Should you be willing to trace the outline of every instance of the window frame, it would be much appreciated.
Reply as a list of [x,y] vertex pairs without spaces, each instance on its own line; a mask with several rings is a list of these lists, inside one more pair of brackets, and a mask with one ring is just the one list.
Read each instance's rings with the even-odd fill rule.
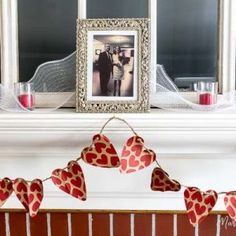
[[[1,73],[2,85],[12,90],[15,83],[19,81],[19,56],[18,33],[18,0],[0,0],[1,6],[1,36],[2,34],[1,40],[2,44],[1,51]],[[75,99],[72,92],[59,92],[55,93],[36,93],[36,107],[54,107],[58,105],[57,101],[62,101],[70,97],[72,98],[63,105],[66,107],[75,107]],[[86,18],[86,1],[82,0],[78,0],[78,18]]]
[[[218,0],[218,29],[217,66],[217,76],[219,84],[219,93],[223,94],[227,92],[235,90],[235,75],[236,37],[236,14],[235,16],[236,8],[236,1],[232,0]],[[150,4],[150,13],[152,29],[152,62],[156,62],[157,56],[157,44],[158,36],[156,31],[157,25],[157,15],[156,10],[158,6],[157,0],[149,0]],[[192,101],[195,98],[193,96],[194,92],[181,92],[184,97]],[[152,77],[156,76],[154,71]],[[156,65],[152,65],[153,68]],[[154,82],[157,78],[154,78]]]

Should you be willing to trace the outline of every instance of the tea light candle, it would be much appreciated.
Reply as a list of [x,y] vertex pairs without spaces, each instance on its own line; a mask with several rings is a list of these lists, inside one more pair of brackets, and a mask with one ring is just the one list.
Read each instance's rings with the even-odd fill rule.
[[18,98],[18,99],[22,106],[30,110],[33,110],[34,106],[34,102],[33,95],[29,94],[21,94],[23,95],[19,95]]
[[199,104],[204,105],[211,105],[215,103],[214,98],[214,94],[208,93],[202,93],[204,94],[200,94],[199,97]]
[[31,83],[25,82],[15,83],[15,94],[18,99],[18,100],[23,107],[29,110],[33,110],[34,108],[34,104],[35,98],[34,100],[35,93],[33,88],[33,84]]
[[198,82],[197,88],[199,99],[199,104],[202,105],[212,105],[216,103],[217,97],[217,88],[218,90],[217,82]]

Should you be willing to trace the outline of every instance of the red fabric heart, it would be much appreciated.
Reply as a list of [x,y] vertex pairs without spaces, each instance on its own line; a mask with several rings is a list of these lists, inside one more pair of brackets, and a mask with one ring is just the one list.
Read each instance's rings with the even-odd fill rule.
[[141,137],[137,136],[133,136],[127,140],[122,151],[121,160],[120,172],[123,173],[129,173],[137,171],[145,168],[149,166],[156,160],[156,156],[154,152],[151,150],[147,150],[144,146],[144,141]]
[[224,203],[227,211],[229,215],[232,219],[236,221],[236,191],[232,191],[227,193],[226,194],[224,198]]
[[0,180],[0,207],[3,206],[3,205],[7,200],[9,198],[13,191],[12,181],[8,178],[5,178]]
[[159,191],[163,192],[168,191],[176,191],[176,192],[180,190],[181,188],[181,186],[179,182],[175,180],[169,178],[169,176],[165,171],[158,167],[153,170],[151,184],[151,189],[154,191]]
[[114,147],[110,141],[106,136],[101,134],[98,134],[93,137],[93,143],[91,147],[88,147],[84,148],[81,154],[81,157],[85,162],[94,166],[108,168],[119,167],[120,163],[119,158],[116,151]]
[[15,193],[17,197],[25,208],[29,213],[30,216],[33,217],[37,215],[37,214],[43,198],[43,184],[41,180],[39,179],[35,179],[32,181],[28,183],[28,182],[21,178],[16,178],[13,184],[13,188]]
[[84,201],[85,199],[86,201],[86,186],[82,169],[79,164],[75,161],[70,161],[67,166],[67,171],[62,169],[57,169],[52,172],[51,178],[54,184],[58,187],[63,191],[69,194],[74,197]]
[[209,190],[205,192],[201,192],[199,188],[193,187],[188,187],[184,192],[185,205],[186,205],[188,217],[191,224],[194,226],[199,223],[201,223],[208,215],[217,202],[218,196],[216,192],[212,190]]

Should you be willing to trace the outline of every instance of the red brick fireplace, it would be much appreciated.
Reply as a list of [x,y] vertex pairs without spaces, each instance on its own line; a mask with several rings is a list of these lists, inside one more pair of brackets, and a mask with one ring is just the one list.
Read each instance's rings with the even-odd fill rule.
[[40,212],[35,218],[30,219],[26,213],[22,211],[12,211],[8,212],[0,212],[0,235],[3,236],[23,236],[27,235],[36,236],[45,236],[49,235],[54,236],[174,236],[197,236],[231,236],[236,235],[236,223],[234,224],[225,213],[218,213],[211,214],[202,224],[195,228],[190,225],[187,217],[184,212],[153,212],[127,211],[119,212],[113,211],[112,213],[100,211],[93,211],[89,212],[85,211],[81,212],[77,211],[66,211],[68,212],[56,211],[48,212],[44,211]]

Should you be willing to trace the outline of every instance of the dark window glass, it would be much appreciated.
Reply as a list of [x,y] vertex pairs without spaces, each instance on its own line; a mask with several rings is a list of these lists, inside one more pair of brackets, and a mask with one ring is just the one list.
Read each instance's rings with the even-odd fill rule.
[[38,66],[44,62],[63,58],[76,50],[76,22],[78,9],[77,0],[18,0],[18,13],[19,35],[19,73],[20,81],[28,81],[33,75]]
[[157,64],[163,64],[168,73],[173,79],[177,77],[216,77],[217,46],[217,27],[218,5],[218,0],[157,0]]

